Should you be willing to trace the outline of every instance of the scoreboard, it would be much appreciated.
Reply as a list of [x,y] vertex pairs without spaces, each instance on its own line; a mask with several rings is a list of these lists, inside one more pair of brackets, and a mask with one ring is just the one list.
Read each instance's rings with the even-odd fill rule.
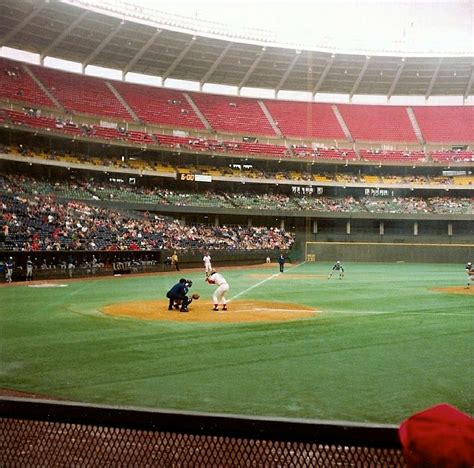
[[177,175],[177,180],[181,181],[194,182],[212,182],[212,176],[208,175],[200,174],[182,173],[178,172]]

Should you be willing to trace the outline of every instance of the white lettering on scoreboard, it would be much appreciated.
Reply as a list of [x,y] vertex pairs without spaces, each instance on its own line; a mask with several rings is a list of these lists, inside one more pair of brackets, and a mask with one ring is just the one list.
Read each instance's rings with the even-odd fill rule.
[[309,194],[313,194],[314,190],[312,187],[293,186],[292,187],[292,193],[295,194],[305,195]]
[[371,188],[365,188],[364,192],[366,196],[376,196],[385,197],[394,196],[394,192],[390,190],[386,189],[378,189],[380,188],[375,189]]

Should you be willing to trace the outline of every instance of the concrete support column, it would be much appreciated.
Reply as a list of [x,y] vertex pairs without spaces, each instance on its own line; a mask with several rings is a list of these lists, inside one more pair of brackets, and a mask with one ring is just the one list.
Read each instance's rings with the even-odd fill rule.
[[285,221],[283,218],[280,222],[280,229],[283,230],[285,229]]
[[185,226],[186,224],[186,219],[185,215],[182,215],[180,221],[180,225]]
[[248,227],[252,227],[252,218],[250,217],[248,217],[247,224]]
[[214,221],[214,225],[215,227],[219,227],[219,219],[218,215],[216,215]]
[[453,225],[450,221],[450,223],[448,223],[448,236],[451,237],[453,236]]
[[413,234],[414,236],[418,236],[418,223],[419,222],[415,221],[413,227]]
[[317,234],[318,232],[318,225],[317,220],[314,220],[312,224],[312,233]]
[[384,234],[384,222],[382,221],[380,221],[379,228],[379,233],[382,237]]
[[350,235],[351,233],[351,223],[349,219],[346,223],[346,234]]

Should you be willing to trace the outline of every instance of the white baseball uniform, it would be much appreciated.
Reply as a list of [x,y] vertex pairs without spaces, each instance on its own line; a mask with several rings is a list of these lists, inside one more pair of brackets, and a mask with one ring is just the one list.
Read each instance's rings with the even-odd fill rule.
[[213,300],[213,304],[216,305],[220,304],[225,305],[227,304],[227,299],[226,301],[225,295],[229,290],[229,286],[226,280],[221,274],[216,272],[210,276],[210,280],[218,286],[214,293],[212,298]]
[[203,257],[203,259],[205,270],[207,275],[209,275],[212,269],[211,260],[211,256],[207,254]]

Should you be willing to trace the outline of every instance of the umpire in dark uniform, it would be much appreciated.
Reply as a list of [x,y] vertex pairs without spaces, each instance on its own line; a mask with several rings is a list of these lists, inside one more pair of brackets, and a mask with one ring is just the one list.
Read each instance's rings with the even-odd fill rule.
[[280,254],[279,258],[278,259],[279,267],[279,271],[283,273],[284,271],[285,260],[286,260],[283,254]]
[[167,293],[166,296],[169,300],[168,310],[173,310],[174,303],[180,303],[180,312],[188,312],[188,306],[192,301],[192,299],[188,297],[188,290],[191,285],[189,281],[183,278],[181,278],[178,283],[173,286]]

